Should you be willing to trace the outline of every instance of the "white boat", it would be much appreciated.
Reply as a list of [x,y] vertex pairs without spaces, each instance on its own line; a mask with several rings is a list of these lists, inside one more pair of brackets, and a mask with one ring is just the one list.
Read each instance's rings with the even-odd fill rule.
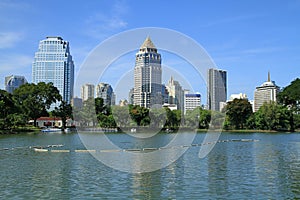
[[48,132],[61,132],[62,130],[58,128],[48,128],[41,130],[41,131],[45,133]]

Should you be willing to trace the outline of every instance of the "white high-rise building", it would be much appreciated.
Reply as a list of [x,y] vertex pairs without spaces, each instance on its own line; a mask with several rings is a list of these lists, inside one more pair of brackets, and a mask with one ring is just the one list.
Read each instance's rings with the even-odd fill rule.
[[162,105],[162,85],[161,87],[162,82],[161,55],[158,53],[156,48],[148,36],[141,46],[138,53],[136,53],[136,58],[134,70],[134,104],[144,107],[150,108],[153,104],[158,104]]
[[178,81],[175,81],[172,76],[171,77],[166,87],[168,91],[169,95],[169,104],[173,104],[177,105],[178,110],[184,110],[184,91]]
[[209,110],[220,111],[220,102],[226,102],[227,98],[227,72],[223,70],[215,69],[212,68],[208,70],[208,77],[207,96],[207,102],[208,108]]
[[254,112],[258,111],[259,109],[263,104],[263,103],[273,101],[275,102],[276,101],[276,97],[279,92],[280,88],[275,84],[275,81],[271,81],[270,77],[270,73],[268,73],[268,80],[261,85],[262,86],[256,87],[254,94]]
[[84,101],[88,100],[90,98],[94,98],[95,94],[94,96],[95,92],[95,86],[92,84],[85,84],[81,86],[81,99]]
[[[50,36],[39,42],[38,50],[35,54],[34,61],[32,65],[32,79],[33,83],[45,82],[46,83],[52,82],[54,86],[58,89],[62,97],[62,99],[68,103],[70,103],[73,96],[74,78],[74,65],[70,51],[69,42],[65,41],[60,37],[54,37]],[[60,104],[58,103],[51,105],[51,109]]]
[[184,113],[185,115],[187,110],[192,110],[196,108],[201,106],[201,95],[199,94],[185,94],[184,99]]

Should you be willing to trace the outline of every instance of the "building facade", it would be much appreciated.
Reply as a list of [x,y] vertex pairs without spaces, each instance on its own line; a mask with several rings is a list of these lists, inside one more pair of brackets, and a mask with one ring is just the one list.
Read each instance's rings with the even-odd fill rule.
[[166,87],[168,91],[169,95],[169,104],[173,104],[177,105],[178,110],[184,110],[184,91],[178,81],[176,81],[171,77]]
[[92,84],[85,84],[81,86],[81,99],[84,101],[88,100],[90,98],[94,98],[95,94],[95,86]]
[[201,95],[199,94],[185,94],[184,99],[184,114],[186,114],[187,110],[192,110],[196,108],[201,106]]
[[[36,84],[40,82],[44,82],[47,83],[52,82],[54,86],[58,89],[62,97],[62,99],[69,104],[73,96],[74,80],[74,63],[70,51],[69,42],[65,41],[60,37],[54,37],[50,36],[45,39],[40,41],[39,44],[38,50],[35,54],[34,60],[32,66],[32,81]],[[51,107],[60,105],[52,105]]]
[[148,108],[155,104],[159,104],[162,105],[162,93],[161,95],[162,88],[161,83],[162,85],[162,76],[161,59],[161,55],[158,53],[156,48],[148,36],[141,46],[138,53],[136,53],[136,57],[134,71],[134,105],[137,105]]
[[27,81],[25,77],[24,76],[20,76],[13,75],[5,77],[5,90],[10,93],[13,93],[13,91],[22,85],[27,83]]
[[106,83],[99,83],[96,87],[96,97],[104,99],[103,100],[104,105],[110,105],[108,106],[115,105],[115,98],[116,98],[112,88],[110,84]]
[[209,110],[220,111],[220,102],[226,102],[227,98],[227,72],[223,70],[210,68],[208,71],[207,84],[207,106]]
[[275,81],[271,81],[270,77],[270,73],[268,73],[268,80],[265,82],[260,86],[256,87],[256,89],[254,93],[254,112],[258,111],[259,109],[265,102],[276,101],[276,97],[280,90],[280,89],[275,83]]

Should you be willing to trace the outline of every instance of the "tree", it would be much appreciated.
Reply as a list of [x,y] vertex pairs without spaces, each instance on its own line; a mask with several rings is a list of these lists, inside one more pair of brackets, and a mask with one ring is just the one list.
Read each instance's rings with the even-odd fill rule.
[[3,90],[0,90],[0,125],[0,129],[10,129],[12,126],[12,122],[10,119],[12,115],[16,115],[16,114],[18,110],[14,102],[11,94]]
[[130,105],[129,107],[130,111],[130,115],[133,120],[137,123],[137,126],[144,126],[149,125],[150,121],[149,114],[149,109],[136,105]]
[[185,116],[185,125],[191,128],[209,129],[209,125],[211,120],[211,111],[203,109],[204,108],[198,107],[193,110],[188,110]]
[[225,108],[226,114],[230,124],[236,129],[242,129],[245,127],[248,120],[251,116],[253,112],[252,111],[252,107],[248,100],[244,99],[235,99],[232,101],[228,102]]
[[291,82],[291,84],[286,87],[277,95],[277,102],[289,108],[292,112],[292,113],[289,120],[290,126],[291,131],[294,131],[296,127],[300,125],[294,122],[297,117],[298,116],[295,116],[300,114],[300,80],[298,77],[297,79]]
[[259,109],[255,114],[256,127],[259,129],[266,130],[286,130],[291,129],[289,121],[291,113],[291,111],[286,107],[282,105],[279,105],[275,102],[271,102],[267,103],[266,101]]
[[66,128],[66,124],[67,118],[72,118],[72,108],[70,104],[68,104],[64,101],[63,100],[58,108],[56,106],[55,110],[52,111],[52,114],[57,117],[60,117],[62,121],[62,129],[64,130]]
[[29,83],[23,85],[16,89],[13,94],[15,100],[22,111],[24,113],[30,118],[34,120],[34,125],[36,125],[36,121],[39,117],[43,116],[48,115],[47,109],[49,109],[51,104],[61,100],[62,98],[58,90],[54,85],[53,87],[53,83],[47,83],[41,82],[37,84],[37,85],[33,83],[29,84]]

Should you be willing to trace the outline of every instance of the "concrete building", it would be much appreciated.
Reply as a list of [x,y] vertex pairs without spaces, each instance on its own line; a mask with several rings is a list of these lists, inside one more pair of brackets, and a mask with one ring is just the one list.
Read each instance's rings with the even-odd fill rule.
[[72,98],[71,102],[71,106],[74,108],[82,108],[83,104],[83,100],[81,98],[75,97],[73,98]]
[[199,94],[185,94],[184,97],[184,114],[186,114],[187,110],[192,110],[196,108],[201,106],[201,95]]
[[10,93],[13,93],[13,91],[22,85],[27,83],[27,81],[25,77],[24,76],[20,76],[13,75],[5,77],[5,90]]
[[220,102],[226,102],[227,98],[227,72],[223,70],[210,68],[208,71],[208,75],[207,80],[208,80],[207,91],[207,106],[209,110],[220,111]]
[[85,84],[81,86],[81,99],[84,101],[88,100],[90,98],[94,98],[95,94],[95,86],[92,84]]
[[169,104],[173,104],[177,105],[178,110],[184,110],[184,91],[181,86],[179,82],[174,80],[172,76],[166,86],[167,91],[168,89],[169,97]]
[[[58,89],[62,97],[62,99],[68,103],[70,103],[73,97],[74,79],[74,65],[72,57],[70,51],[69,42],[65,41],[60,37],[54,37],[50,36],[39,42],[38,50],[35,54],[34,60],[32,66],[32,81],[36,84],[40,82],[44,82],[47,83],[52,82],[54,86]],[[58,103],[51,105],[50,110],[59,105],[59,101]]]
[[115,105],[115,95],[113,91],[113,89],[110,84],[106,83],[99,83],[96,87],[96,97],[101,98],[103,99],[104,105],[110,105],[108,106]]
[[162,87],[162,80],[161,55],[158,53],[156,47],[148,36],[141,46],[138,53],[136,53],[136,57],[134,71],[134,105],[138,105],[144,107],[149,108],[153,105],[157,104],[162,105],[162,93],[161,95]]
[[233,101],[235,99],[248,99],[247,95],[243,93],[238,93],[240,94],[231,94],[229,100],[229,101]]
[[256,89],[254,93],[254,112],[258,111],[259,109],[263,104],[263,103],[273,101],[275,102],[276,101],[276,97],[279,92],[280,88],[275,84],[275,81],[271,81],[270,77],[270,73],[268,73],[268,78],[266,82],[265,82],[260,86],[256,87]]

